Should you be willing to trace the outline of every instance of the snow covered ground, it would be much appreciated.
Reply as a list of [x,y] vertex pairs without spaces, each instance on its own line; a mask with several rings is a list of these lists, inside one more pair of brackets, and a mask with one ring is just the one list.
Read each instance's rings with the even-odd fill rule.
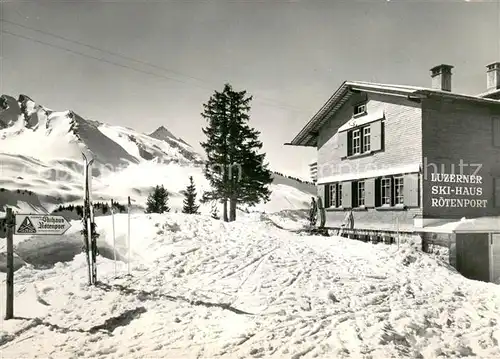
[[[318,237],[299,235],[277,227],[256,213],[236,222],[226,223],[199,215],[172,214],[165,215],[133,215],[131,222],[131,277],[127,277],[127,264],[120,262],[116,279],[112,260],[99,257],[98,275],[103,284],[97,287],[88,287],[85,257],[80,253],[71,261],[43,269],[26,266],[15,272],[15,313],[18,319],[0,322],[0,352],[4,358],[141,358],[212,358],[217,357],[240,358],[417,358],[500,357],[500,289],[498,285],[467,280],[446,264],[405,244],[399,246],[375,245],[337,237]],[[121,258],[126,258],[126,215],[116,215],[116,242]],[[112,246],[111,217],[99,217],[97,223],[102,242]],[[266,218],[282,226],[297,228],[302,223],[275,214]],[[60,241],[73,241],[80,227],[75,224]],[[36,248],[37,240],[16,238],[16,244]],[[3,318],[6,286],[3,282],[0,303]]]

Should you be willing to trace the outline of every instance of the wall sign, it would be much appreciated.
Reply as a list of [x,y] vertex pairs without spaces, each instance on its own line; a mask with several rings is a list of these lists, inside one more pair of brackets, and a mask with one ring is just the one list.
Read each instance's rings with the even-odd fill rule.
[[483,180],[482,176],[474,175],[457,174],[437,173],[431,173],[431,182],[433,182],[431,189],[431,207],[462,207],[469,208],[473,207],[478,208],[486,208],[488,200],[479,198],[477,198],[483,196]]

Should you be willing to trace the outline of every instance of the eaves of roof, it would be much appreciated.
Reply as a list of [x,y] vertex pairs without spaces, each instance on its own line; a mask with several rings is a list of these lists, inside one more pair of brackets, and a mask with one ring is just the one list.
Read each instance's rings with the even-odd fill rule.
[[351,97],[355,93],[360,92],[381,94],[398,97],[404,97],[408,99],[421,99],[436,96],[457,100],[469,101],[486,104],[492,104],[500,106],[500,101],[483,97],[466,95],[445,91],[427,88],[411,86],[383,84],[355,81],[345,81],[341,85],[313,117],[309,121],[295,137],[291,142],[284,144],[286,145],[315,147],[317,144],[317,139],[319,131],[329,118],[335,114]]

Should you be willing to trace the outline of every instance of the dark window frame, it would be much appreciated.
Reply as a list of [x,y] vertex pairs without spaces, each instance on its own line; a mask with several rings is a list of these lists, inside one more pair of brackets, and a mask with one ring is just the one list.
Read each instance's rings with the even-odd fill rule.
[[370,124],[354,128],[348,131],[347,136],[348,153],[347,155],[348,157],[361,155],[371,153],[371,131]]
[[392,178],[391,176],[385,176],[387,177],[382,177],[380,180],[381,191],[380,192],[380,204],[383,206],[392,206],[393,201]]
[[[331,183],[327,184],[328,196],[328,201],[326,209],[327,208],[341,208],[342,206],[342,183],[340,182],[334,182],[336,183]],[[331,195],[334,193],[334,196]]]
[[[393,204],[394,206],[399,205],[404,205],[404,176],[402,175],[397,175],[393,176],[393,184],[394,194],[393,199],[394,197]],[[399,189],[399,194],[398,191],[398,187]]]
[[366,184],[365,180],[355,181],[355,200],[356,208],[364,207],[366,202]]
[[376,178],[375,186],[375,207],[377,208],[405,206],[404,187],[404,175],[399,174],[397,175],[390,175]]
[[366,102],[362,102],[355,105],[354,104],[353,111],[353,116],[355,117],[363,115],[367,113],[366,107],[367,103]]

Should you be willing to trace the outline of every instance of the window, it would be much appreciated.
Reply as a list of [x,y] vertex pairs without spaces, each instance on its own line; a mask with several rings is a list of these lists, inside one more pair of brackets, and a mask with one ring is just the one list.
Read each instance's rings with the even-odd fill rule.
[[332,183],[327,185],[327,200],[326,202],[327,208],[337,208],[342,206],[342,187],[341,183]]
[[391,205],[391,201],[392,195],[391,197],[392,192],[391,187],[391,178],[382,178],[381,181],[381,204],[384,205]]
[[363,133],[362,142],[363,146],[362,153],[370,151],[370,128],[371,127],[367,126],[363,128]]
[[342,205],[342,185],[343,184],[339,183],[337,185],[337,207],[341,207]]
[[336,186],[337,188],[336,184],[330,184],[329,187],[329,200],[328,207],[336,207],[336,197],[337,195]]
[[351,130],[348,133],[348,156],[370,152],[371,148],[371,136],[370,125]]
[[363,102],[363,104],[359,104],[355,106],[354,105],[354,110],[353,112],[354,116],[360,115],[366,113],[366,106]]
[[359,129],[352,131],[352,154],[357,154],[361,153],[361,142],[360,129]]
[[402,176],[397,176],[399,177],[394,177],[394,204],[397,205],[402,205],[404,202],[403,186],[404,180]]
[[375,193],[376,193],[375,204],[377,207],[382,206],[391,206],[400,205],[404,204],[404,194],[403,190],[404,186],[404,180],[403,176],[388,176],[376,180],[375,185],[376,186]]
[[357,206],[360,207],[365,205],[365,185],[364,181],[360,181],[358,182],[357,183]]

